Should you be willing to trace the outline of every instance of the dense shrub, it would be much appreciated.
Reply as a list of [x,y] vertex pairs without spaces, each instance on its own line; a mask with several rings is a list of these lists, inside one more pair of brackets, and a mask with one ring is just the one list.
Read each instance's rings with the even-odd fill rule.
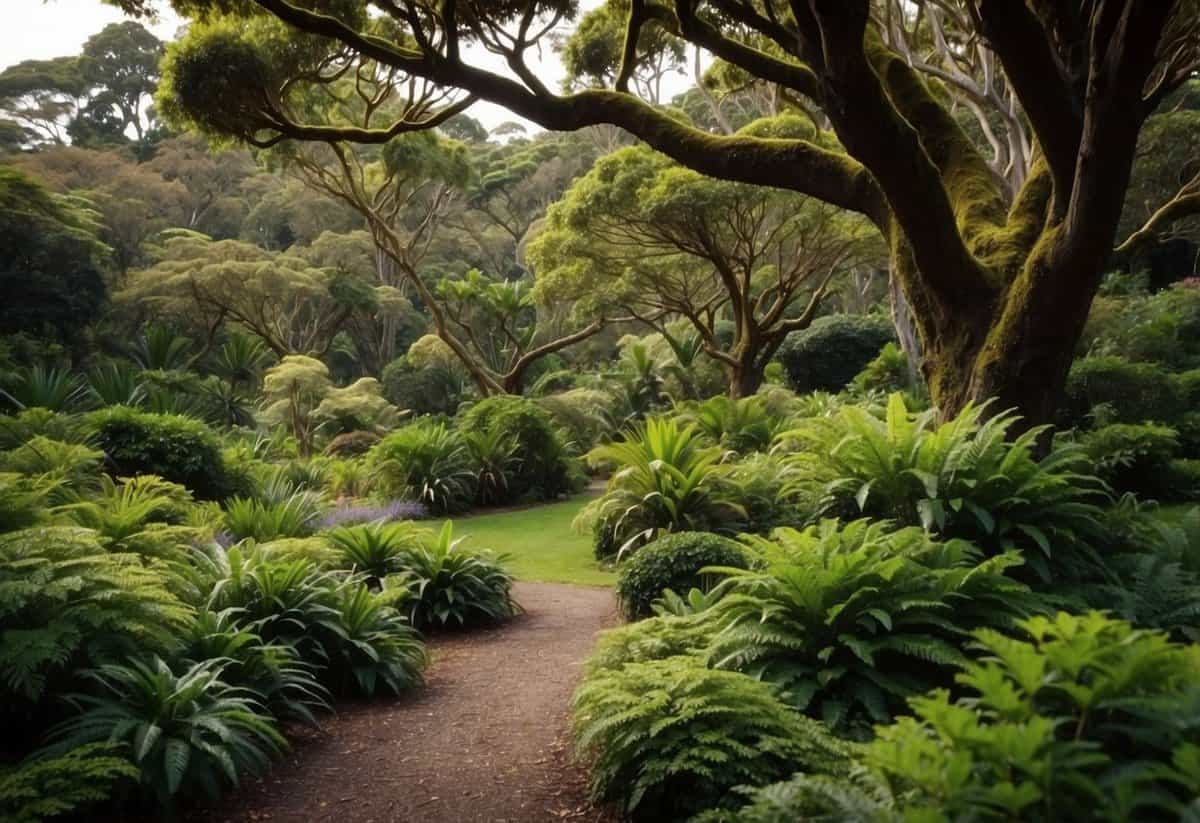
[[1150,363],[1135,363],[1116,356],[1087,357],[1075,362],[1067,379],[1062,419],[1068,425],[1086,425],[1093,419],[1100,424],[1123,422],[1138,423],[1149,421],[1169,422],[1188,409],[1180,389],[1172,375],[1160,366]]
[[343,433],[336,436],[328,443],[325,449],[326,454],[338,457],[348,457],[362,455],[369,451],[380,440],[380,436],[370,431],[357,430]]
[[398,408],[410,410],[414,415],[437,414],[453,414],[464,397],[466,388],[461,377],[451,370],[433,367],[418,367],[410,363],[407,355],[390,362],[382,372],[380,379],[383,396]]
[[566,434],[570,444],[578,451],[586,451],[611,435],[614,429],[609,412],[614,408],[616,401],[610,393],[592,388],[576,388],[564,392],[541,397],[537,401],[551,416],[558,428]]
[[199,499],[208,500],[222,499],[238,492],[222,458],[220,442],[215,434],[202,422],[183,416],[143,412],[124,407],[115,407],[92,413],[89,422],[94,431],[96,444],[106,453],[116,475],[152,474],[185,486]]
[[1094,544],[1104,537],[1098,504],[1104,497],[1099,480],[1086,474],[1090,464],[1079,446],[1060,444],[1041,457],[1036,445],[1045,430],[1035,428],[1009,439],[1017,417],[1004,412],[984,419],[981,407],[967,407],[953,419],[938,425],[933,412],[909,415],[901,395],[892,395],[882,419],[856,406],[844,406],[833,416],[806,419],[780,437],[797,451],[788,460],[793,472],[788,489],[814,520],[824,516],[850,517],[863,515],[896,521],[899,525],[920,525],[943,537],[961,537],[990,552],[1020,549],[1028,566],[1044,581],[1094,575],[1102,565]]
[[426,535],[425,530],[407,522],[372,522],[367,524],[340,526],[327,531],[324,536],[337,554],[339,567],[366,575],[368,584],[378,587],[385,577],[405,570],[409,553],[421,546]]
[[475,475],[469,454],[460,436],[442,424],[419,422],[401,428],[389,434],[368,453],[367,461],[376,479],[377,486],[384,492],[420,502],[435,512],[444,513],[460,511],[469,507],[475,498]]
[[236,540],[252,539],[260,542],[292,537],[301,537],[311,534],[316,528],[321,512],[317,499],[308,492],[295,491],[280,499],[269,499],[235,497],[226,502],[224,525],[229,534]]
[[97,743],[78,747],[56,757],[34,755],[13,766],[0,766],[0,819],[12,823],[40,823],[47,819],[74,812],[108,798],[116,782],[125,779],[137,779],[139,770],[121,754],[119,744]]
[[710,647],[711,658],[718,667],[738,669],[775,685],[784,700],[843,734],[864,736],[872,723],[886,722],[904,707],[904,699],[936,685],[950,685],[954,667],[966,660],[961,649],[967,632],[981,626],[1007,628],[1045,605],[1007,572],[1021,561],[1014,552],[983,560],[981,552],[963,541],[935,542],[917,527],[891,532],[885,524],[860,520],[841,528],[834,520],[802,532],[781,528],[773,540],[757,539],[758,561],[747,570],[728,570],[727,592],[710,610],[709,617],[719,629]]
[[16,713],[9,722],[25,722],[29,703],[57,691],[75,668],[116,660],[136,652],[165,652],[174,646],[177,632],[188,620],[191,612],[167,587],[168,571],[135,555],[108,552],[90,530],[68,527],[44,527],[0,535],[0,688],[6,708]]
[[588,454],[589,461],[613,463],[614,471],[604,494],[584,508],[576,522],[577,527],[592,526],[596,556],[603,558],[640,546],[666,531],[716,531],[731,526],[746,513],[726,496],[717,462],[722,454],[719,446],[708,446],[694,425],[681,426],[675,419],[648,418],[642,426],[628,432],[622,441],[597,447]]
[[458,426],[461,432],[484,432],[512,443],[518,460],[509,472],[508,499],[526,499],[551,500],[574,489],[579,473],[548,413],[536,402],[527,398],[499,394],[471,405],[460,417]]
[[1122,300],[1104,324],[1102,330],[1092,345],[1093,351],[1100,354],[1117,354],[1130,360],[1157,362],[1171,370],[1182,370],[1200,367],[1200,290],[1177,285],[1153,295]]
[[744,553],[735,541],[712,534],[697,532],[679,532],[661,537],[637,550],[620,568],[616,591],[619,604],[626,619],[633,620],[650,616],[652,602],[667,589],[685,593],[694,587],[708,590],[718,579],[713,575],[701,574],[701,570],[710,566],[745,568],[746,562]]
[[0,469],[38,479],[54,486],[53,497],[57,500],[68,496],[59,492],[78,494],[95,488],[104,453],[82,444],[64,442],[37,435],[21,445],[0,455]]
[[124,743],[140,773],[140,783],[164,811],[173,809],[176,796],[216,798],[224,785],[236,785],[244,774],[262,774],[287,745],[252,692],[233,687],[221,679],[225,661],[210,660],[176,671],[157,658],[148,663],[132,660],[126,665],[109,664],[89,673],[97,687],[97,694],[73,694],[69,699],[80,712],[51,731],[52,751],[66,751],[88,744],[104,742]]
[[852,381],[853,388],[859,392],[879,391],[888,393],[913,390],[924,391],[924,387],[919,375],[913,375],[908,357],[902,349],[894,342],[887,342],[875,358],[867,364]]
[[616,802],[624,813],[639,821],[676,821],[733,799],[730,790],[735,786],[767,784],[801,769],[810,773],[837,773],[846,767],[845,745],[833,739],[823,727],[777,702],[767,685],[739,673],[707,670],[686,657],[675,657],[644,663],[630,663],[618,669],[600,669],[588,675],[573,699],[574,728],[580,753],[593,759],[591,785],[596,799]]
[[741,454],[766,450],[782,424],[782,419],[772,416],[761,399],[756,396],[734,399],[724,395],[718,395],[702,402],[686,404],[680,410],[679,417],[682,421],[693,423],[718,446]]
[[882,316],[842,315],[820,317],[808,329],[790,334],[779,351],[778,358],[785,368],[790,385],[798,392],[823,391],[841,391],[879,354],[882,347],[896,338],[891,322]]
[[1172,486],[1169,466],[1178,449],[1177,431],[1164,425],[1146,423],[1142,424],[1111,424],[1090,432],[1083,436],[1081,443],[1094,464],[1096,473],[1118,493],[1133,492],[1142,496],[1169,499],[1176,499],[1176,490]]
[[518,608],[511,596],[513,577],[502,567],[503,557],[462,547],[462,538],[454,540],[451,523],[447,521],[435,538],[409,551],[400,561],[403,576],[411,594],[406,604],[412,623],[419,627],[460,627],[477,623],[503,620],[515,614]]

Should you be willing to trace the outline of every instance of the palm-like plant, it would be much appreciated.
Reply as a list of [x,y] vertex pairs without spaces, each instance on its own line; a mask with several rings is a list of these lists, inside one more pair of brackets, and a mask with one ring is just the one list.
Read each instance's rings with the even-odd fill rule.
[[178,656],[190,666],[210,660],[227,661],[221,679],[232,685],[248,689],[260,696],[264,706],[274,717],[301,720],[315,724],[315,711],[331,709],[329,692],[316,680],[316,667],[302,660],[294,647],[284,643],[267,643],[255,632],[246,626],[240,609],[227,608],[219,611],[208,609],[201,610],[182,636],[183,647]]
[[222,678],[225,661],[208,659],[177,673],[159,658],[148,663],[132,659],[127,665],[108,664],[88,673],[100,694],[76,694],[67,698],[80,713],[51,730],[52,750],[62,751],[97,742],[127,742],[143,786],[150,791],[164,810],[173,808],[176,796],[202,793],[211,798],[219,796],[224,785],[236,785],[243,774],[263,774],[287,744],[265,713],[255,693],[229,685]]
[[738,453],[766,450],[783,422],[770,415],[761,399],[755,396],[733,399],[725,395],[717,395],[705,401],[683,407],[679,416],[686,421],[695,423],[714,443]]
[[61,442],[41,435],[36,435],[18,447],[0,455],[0,468],[29,477],[38,478],[56,487],[55,497],[66,496],[70,493],[94,489],[98,480],[101,462],[104,458],[104,452],[82,444]]
[[661,533],[681,530],[698,531],[719,530],[746,514],[742,508],[724,495],[717,466],[722,453],[719,447],[705,445],[694,423],[682,426],[676,420],[648,418],[642,426],[627,432],[625,440],[596,447],[587,456],[594,462],[610,462],[616,467],[604,495],[586,506],[577,520],[578,525],[594,524],[597,530],[597,554],[621,553],[651,540]]
[[135,407],[141,403],[146,394],[146,387],[137,370],[122,363],[111,363],[91,370],[86,374],[87,392],[93,405],[101,407],[119,405]]
[[190,363],[189,351],[192,341],[166,326],[152,326],[145,329],[138,339],[131,353],[132,358],[145,370],[160,371],[169,371],[185,369]]
[[[339,677],[338,686],[343,690],[353,690],[370,697],[383,689],[397,695],[420,681],[420,674],[428,659],[424,644],[418,633],[394,606],[392,598],[372,593],[361,584],[351,583],[342,587],[337,604],[341,630],[337,643],[330,648],[329,666]],[[398,590],[395,600],[406,596],[406,592]]]
[[78,524],[94,530],[112,544],[118,546],[142,531],[152,522],[179,523],[185,517],[191,501],[191,494],[184,487],[151,475],[147,475],[115,481],[107,475],[102,475],[99,493],[90,499],[62,506],[58,509]]
[[294,491],[281,500],[235,497],[226,502],[225,527],[235,539],[253,539],[260,542],[289,537],[299,537],[311,534],[322,511],[314,495],[304,491]]
[[946,537],[963,537],[996,553],[1015,548],[1025,551],[1027,564],[1043,579],[1095,574],[1104,566],[1091,544],[1102,536],[1101,511],[1096,504],[1104,498],[1102,483],[1086,473],[1087,461],[1074,445],[1057,445],[1046,457],[1038,457],[1037,443],[1045,429],[1032,429],[1008,439],[1017,419],[1011,412],[984,417],[985,408],[969,407],[939,426],[932,412],[910,415],[900,394],[892,394],[882,419],[854,406],[844,406],[834,416],[805,419],[796,429],[780,434],[781,443],[796,450],[788,461],[794,474],[785,491],[810,512],[812,518],[861,514],[917,525]]
[[379,484],[385,492],[421,502],[438,512],[460,511],[470,505],[475,495],[475,475],[471,465],[469,452],[459,436],[442,424],[433,425],[417,423],[402,428],[390,434],[372,449],[367,460],[376,471]]
[[19,369],[6,376],[0,389],[0,396],[16,409],[44,408],[56,412],[66,412],[78,407],[86,398],[87,390],[84,381],[69,370],[38,365],[32,367]]
[[512,576],[502,568],[503,557],[461,548],[461,539],[454,540],[451,521],[446,521],[435,539],[410,553],[406,559],[407,582],[412,596],[409,608],[413,624],[419,626],[463,626],[473,622],[503,620],[516,613],[517,607],[511,596]]
[[339,554],[343,567],[365,575],[369,586],[379,588],[384,577],[404,571],[409,554],[423,545],[428,536],[428,530],[410,522],[374,523],[338,527],[325,532],[324,536]]
[[486,428],[482,430],[464,432],[462,436],[463,442],[475,468],[476,499],[481,504],[486,505],[502,503],[510,497],[510,473],[518,463],[515,440],[502,430]]
[[206,418],[217,424],[234,427],[239,426],[252,427],[255,422],[253,399],[243,391],[238,384],[213,377],[205,381],[202,388],[203,398],[209,407]]
[[222,345],[215,355],[215,369],[234,386],[251,387],[255,385],[270,358],[270,354],[262,341],[258,338],[239,333],[233,333]]

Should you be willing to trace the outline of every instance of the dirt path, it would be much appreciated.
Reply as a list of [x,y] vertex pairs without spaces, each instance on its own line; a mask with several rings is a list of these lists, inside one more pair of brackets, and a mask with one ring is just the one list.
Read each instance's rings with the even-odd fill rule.
[[571,760],[567,731],[567,703],[598,630],[616,620],[611,591],[555,584],[516,583],[515,596],[527,612],[504,626],[437,638],[432,641],[433,659],[425,685],[403,699],[346,707],[305,739],[297,739],[291,753],[261,782],[232,793],[226,804],[197,819],[209,821],[301,821],[449,823],[539,823],[543,821],[599,821],[608,819],[586,802],[586,776]]

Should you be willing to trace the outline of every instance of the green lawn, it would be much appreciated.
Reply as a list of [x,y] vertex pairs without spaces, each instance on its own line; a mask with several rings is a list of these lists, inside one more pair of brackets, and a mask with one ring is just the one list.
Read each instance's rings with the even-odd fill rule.
[[489,548],[509,555],[507,566],[519,580],[601,586],[613,585],[616,575],[599,567],[593,556],[590,536],[576,533],[571,527],[571,521],[591,497],[581,496],[571,500],[514,511],[465,517],[454,520],[455,537],[466,537],[465,546],[476,548]]

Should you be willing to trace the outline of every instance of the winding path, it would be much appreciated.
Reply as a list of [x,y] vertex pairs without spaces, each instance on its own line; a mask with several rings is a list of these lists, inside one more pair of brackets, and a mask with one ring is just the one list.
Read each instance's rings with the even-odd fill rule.
[[616,620],[611,590],[544,583],[516,583],[514,592],[526,613],[500,627],[433,638],[433,659],[425,685],[399,700],[344,706],[317,731],[300,733],[289,753],[264,780],[234,792],[225,804],[196,819],[210,822],[299,821],[450,823],[537,823],[544,821],[607,821],[606,816],[588,804],[585,773],[570,759],[567,705],[597,631]]

